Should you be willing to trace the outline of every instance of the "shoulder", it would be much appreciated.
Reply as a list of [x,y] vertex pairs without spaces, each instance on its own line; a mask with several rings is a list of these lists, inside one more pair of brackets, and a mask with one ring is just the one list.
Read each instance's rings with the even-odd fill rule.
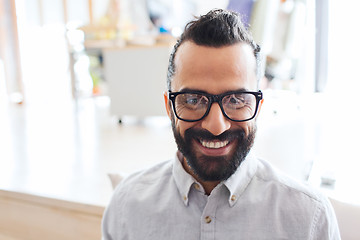
[[311,208],[326,212],[332,208],[330,203],[327,197],[321,192],[317,189],[304,182],[299,181],[292,178],[287,175],[274,167],[271,164],[264,160],[258,159],[258,167],[257,172],[255,176],[257,181],[261,182],[267,186],[267,190],[273,194],[277,193],[279,197],[283,197],[287,200],[284,201],[293,201],[294,204],[303,205],[303,207],[308,206],[310,210]]
[[258,169],[255,176],[258,183],[266,186],[263,190],[279,204],[285,206],[288,210],[293,212],[302,211],[303,213],[307,213],[313,217],[314,222],[319,221],[318,218],[323,217],[327,218],[331,221],[334,216],[333,208],[328,198],[318,189],[304,182],[299,181],[292,178],[274,167],[266,161],[258,159]]
[[[304,234],[310,239],[339,239],[339,233],[333,208],[327,197],[323,193],[306,183],[295,180],[278,170],[269,163],[263,160],[255,158],[256,166],[256,172],[247,188],[245,199],[251,202],[252,206],[256,206],[256,209],[262,209],[268,218],[272,216],[276,219],[277,224],[289,226],[297,226],[304,230],[301,233],[294,229],[295,233]],[[290,232],[292,227],[289,227]]]
[[[172,169],[173,161],[166,161],[153,166],[145,170],[131,174],[119,183],[114,191],[110,201],[103,215],[102,228],[104,239],[115,239],[119,238],[124,239],[130,228],[136,227],[143,214],[150,210],[147,208],[157,201],[157,197],[167,182],[169,182],[172,175]],[[138,211],[134,211],[135,208]]]
[[255,176],[258,180],[266,183],[270,186],[276,187],[284,190],[291,195],[292,194],[298,195],[302,195],[314,201],[321,202],[325,200],[323,194],[319,191],[305,182],[300,181],[292,178],[279,170],[266,161],[258,158],[258,168],[257,172]]
[[172,173],[173,160],[168,160],[170,161],[165,161],[157,164],[149,168],[131,174],[125,178],[124,179],[118,186],[115,190],[116,191],[120,190],[129,186],[133,187],[137,185],[150,185],[157,181],[162,180],[165,178],[171,177]]
[[[127,208],[134,207],[136,203],[149,201],[149,197],[151,198],[159,192],[160,192],[166,182],[169,182],[169,178],[171,178],[173,161],[166,161],[155,165],[147,169],[133,173],[125,178],[118,184],[113,193],[109,204],[108,204],[106,212],[105,211],[106,218],[111,218],[112,213],[119,212],[124,212]],[[115,213],[112,218],[117,218]]]
[[280,197],[284,197],[284,201],[292,201],[292,206],[298,206],[303,212],[306,207],[308,211],[313,213],[314,221],[320,221],[320,218],[326,218],[332,221],[335,217],[333,208],[327,196],[326,196],[318,189],[310,185],[305,182],[301,182],[292,178],[288,176],[284,173],[274,167],[266,161],[258,159],[258,170],[256,176],[257,180],[265,183],[271,190],[276,192]]
[[119,184],[114,191],[113,197],[116,197],[128,192],[129,191],[134,192],[147,190],[146,191],[154,190],[153,187],[160,187],[161,183],[170,179],[172,175],[172,171],[173,161],[169,160],[170,161],[165,161],[157,164],[147,169],[140,171],[134,173],[128,176],[123,180]]

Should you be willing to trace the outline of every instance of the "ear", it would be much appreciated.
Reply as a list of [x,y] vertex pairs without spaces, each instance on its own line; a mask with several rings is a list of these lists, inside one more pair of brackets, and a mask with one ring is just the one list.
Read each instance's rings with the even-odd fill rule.
[[168,93],[166,92],[165,91],[163,95],[164,97],[164,101],[167,114],[170,119],[171,119],[171,103],[168,97]]
[[257,115],[257,117],[259,113],[260,113],[262,105],[263,105],[264,99],[262,99],[259,103]]
[[255,122],[259,116],[259,115],[261,111],[262,106],[264,101],[264,99],[262,99],[259,103],[258,109],[255,117]]

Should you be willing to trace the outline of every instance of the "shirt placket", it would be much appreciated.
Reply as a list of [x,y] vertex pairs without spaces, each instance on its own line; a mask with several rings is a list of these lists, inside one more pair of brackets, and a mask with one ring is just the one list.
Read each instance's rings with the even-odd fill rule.
[[201,240],[211,240],[215,239],[216,215],[216,211],[218,202],[218,194],[213,194],[208,197],[207,203],[203,211],[201,218]]

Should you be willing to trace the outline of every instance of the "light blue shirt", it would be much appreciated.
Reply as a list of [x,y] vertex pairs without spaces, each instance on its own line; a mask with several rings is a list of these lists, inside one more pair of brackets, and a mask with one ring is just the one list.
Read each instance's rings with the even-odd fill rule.
[[220,240],[235,239],[292,239],[314,239],[318,240],[335,239],[341,239],[333,209],[327,198],[308,187],[288,178],[276,170],[266,162],[249,155],[234,174],[227,180],[221,183],[207,196],[202,187],[195,179],[184,170],[178,157],[173,161],[168,161],[157,165],[148,170],[134,174],[121,182],[115,191],[111,201],[104,214],[103,221],[103,240],[199,240],[216,239]]

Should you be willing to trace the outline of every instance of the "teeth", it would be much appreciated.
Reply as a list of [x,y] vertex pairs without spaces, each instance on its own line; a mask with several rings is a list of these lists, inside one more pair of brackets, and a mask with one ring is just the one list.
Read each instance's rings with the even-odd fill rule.
[[200,141],[203,146],[207,148],[211,148],[216,149],[221,148],[225,146],[230,142],[228,141],[221,141],[223,142],[215,141],[217,142],[209,141],[204,141],[202,140]]

